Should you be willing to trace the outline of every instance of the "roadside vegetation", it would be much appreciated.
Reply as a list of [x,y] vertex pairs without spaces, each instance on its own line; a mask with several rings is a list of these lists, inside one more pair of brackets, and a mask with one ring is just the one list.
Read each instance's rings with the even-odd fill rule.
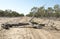
[[[34,7],[30,10],[32,10],[36,8],[39,10],[35,13],[35,15],[33,16],[38,17],[54,17],[59,18],[60,16],[60,5],[57,4],[52,7],[49,7],[45,8],[44,6],[38,7]],[[2,10],[0,10],[0,17],[20,17],[25,15],[23,14],[21,14],[15,11],[13,11],[8,9],[4,11]],[[32,17],[34,12],[30,11],[29,14],[28,14],[25,16]]]
[[[35,14],[35,17],[55,17],[59,18],[60,16],[60,5],[57,4],[52,7],[45,8],[44,6],[38,7],[34,7],[30,10],[37,8],[38,8],[38,10]],[[31,17],[31,15],[32,17],[34,12],[31,11],[30,13],[25,16],[27,16]]]
[[24,16],[24,14],[19,14],[18,12],[14,11],[7,9],[9,10],[2,11],[4,10],[0,10],[0,17],[17,17]]

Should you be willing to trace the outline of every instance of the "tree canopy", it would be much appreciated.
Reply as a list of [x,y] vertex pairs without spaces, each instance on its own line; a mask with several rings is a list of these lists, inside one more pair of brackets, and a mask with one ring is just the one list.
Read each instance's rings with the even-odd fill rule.
[[[32,10],[35,8],[38,8],[38,10],[35,14],[35,17],[60,17],[60,5],[57,4],[52,7],[48,7],[46,10],[44,6],[38,7],[33,7]],[[35,13],[31,11],[30,13],[25,16],[33,16],[33,13]]]
[[[31,17],[33,16],[33,13],[35,17],[60,17],[60,5],[57,4],[52,7],[48,7],[47,9],[43,6],[39,7],[35,7],[31,8],[31,12],[28,13],[30,14],[25,15]],[[24,14],[21,14],[15,11],[13,11],[8,9],[4,11],[2,10],[0,10],[0,17],[17,17],[24,16]],[[35,10],[34,11],[34,9],[35,9]]]
[[7,9],[9,10],[2,11],[4,10],[0,10],[0,17],[15,17],[24,16],[24,14],[19,14],[18,12],[14,11]]

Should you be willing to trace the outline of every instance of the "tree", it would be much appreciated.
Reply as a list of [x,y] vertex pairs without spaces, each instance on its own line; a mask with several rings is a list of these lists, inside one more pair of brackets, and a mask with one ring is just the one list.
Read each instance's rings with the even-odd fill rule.
[[24,16],[24,14],[20,14],[19,16]]
[[31,16],[35,17],[37,13],[38,9],[37,7],[33,7],[31,10],[31,12],[25,16],[28,16],[33,17]]
[[2,11],[4,10],[0,10],[0,17],[17,17],[24,16],[24,14],[19,14],[18,12],[7,9],[8,10]]
[[55,16],[58,17],[60,17],[60,5],[56,4],[57,5],[54,5]]
[[[60,17],[60,5],[56,4],[58,5],[54,5],[54,8],[50,7],[49,6],[46,10],[44,6],[38,7],[33,7],[31,10],[38,8],[38,10],[35,14],[35,17]],[[33,16],[34,11],[33,13],[32,11],[26,16]]]
[[45,10],[44,6],[40,7],[39,6],[38,12],[41,17],[45,16]]
[[4,15],[4,11],[2,10],[0,10],[0,16],[3,17]]
[[48,7],[47,11],[48,17],[52,17],[53,15],[53,9],[50,7]]

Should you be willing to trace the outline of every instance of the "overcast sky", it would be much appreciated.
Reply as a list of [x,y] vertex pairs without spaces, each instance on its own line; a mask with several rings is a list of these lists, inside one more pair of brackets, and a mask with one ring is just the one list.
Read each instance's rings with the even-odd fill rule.
[[55,4],[59,4],[60,6],[60,0],[0,0],[0,8],[1,10],[10,9],[16,11],[20,13],[28,14],[29,13],[31,8],[35,6],[38,7],[43,6],[44,4],[45,8],[54,6]]

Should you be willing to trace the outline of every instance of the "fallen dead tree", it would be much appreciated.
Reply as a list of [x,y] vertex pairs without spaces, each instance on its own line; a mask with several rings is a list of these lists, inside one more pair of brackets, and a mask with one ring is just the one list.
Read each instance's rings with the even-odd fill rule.
[[27,27],[29,28],[35,28],[40,29],[46,25],[44,24],[39,24],[35,22],[31,22],[31,24],[27,23],[15,23],[11,24],[7,23],[1,25],[2,28],[4,29],[8,29],[14,26],[14,27],[18,27],[21,26],[25,28],[28,26],[24,26],[25,25],[32,25],[30,26]]
[[5,29],[8,29],[14,26],[16,27],[25,25],[29,25],[29,23],[20,23],[16,24],[18,23],[12,24],[7,24],[9,23],[5,24],[2,24],[1,27]]

